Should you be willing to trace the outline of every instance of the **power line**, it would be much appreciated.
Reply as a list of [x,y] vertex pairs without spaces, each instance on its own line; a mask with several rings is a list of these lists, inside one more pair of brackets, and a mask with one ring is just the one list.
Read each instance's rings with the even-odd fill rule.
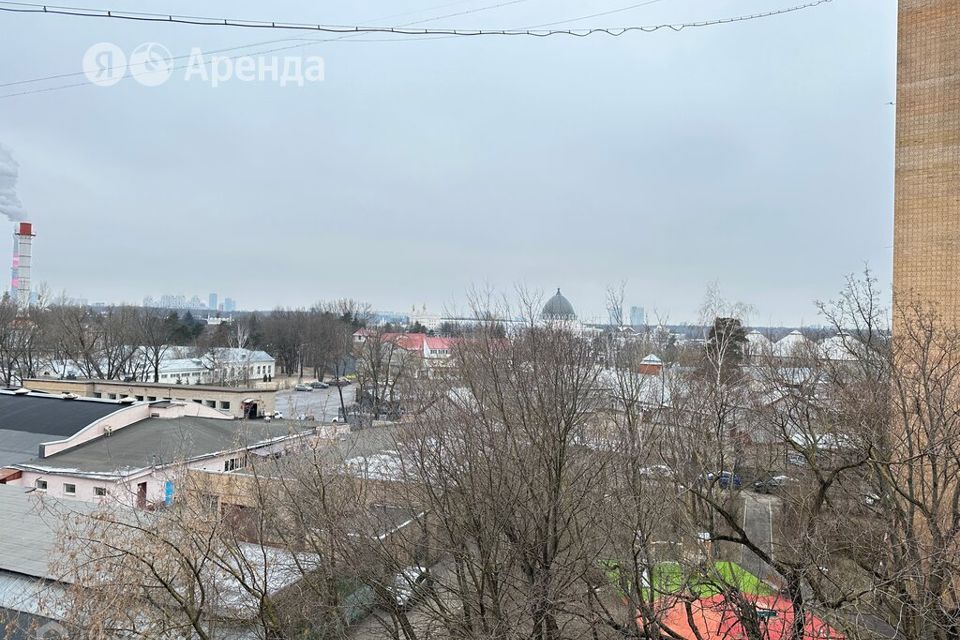
[[0,1],[0,11],[18,13],[36,13],[40,14],[111,19],[218,27],[315,31],[335,34],[376,33],[404,36],[444,35],[449,36],[517,36],[546,37],[558,35],[585,37],[599,34],[617,37],[633,32],[653,32],[661,30],[681,31],[687,29],[736,23],[787,14],[827,4],[833,0],[814,0],[806,3],[782,9],[706,21],[608,28],[528,29],[481,29],[425,28],[415,29],[399,26],[388,27],[353,25],[332,25],[237,19],[138,12],[119,12],[111,10],[82,8],[58,5],[48,5],[20,2]]
[[[311,39],[301,38],[288,38],[241,45],[210,51],[209,54],[223,53],[285,42],[300,42],[301,44],[262,51],[255,51],[250,55],[260,55],[309,46],[319,43],[326,43],[342,40],[359,34],[353,32],[334,38]],[[0,83],[0,88],[29,84],[86,75],[84,71],[59,74],[24,80]],[[463,4],[474,0],[459,0],[444,4],[382,17],[376,20],[383,20],[420,13],[424,13],[435,10]],[[35,93],[54,91],[63,88],[70,88],[84,85],[87,83],[76,83],[32,91],[28,91],[4,95],[0,95],[0,99]],[[461,13],[475,13],[479,12],[528,1],[529,0],[511,0],[497,4],[479,7]],[[444,19],[457,13],[427,18],[413,22],[399,25],[403,27]],[[171,62],[190,58],[193,53],[170,57]],[[384,39],[362,39],[355,42],[364,42],[385,41]],[[113,70],[117,67],[107,67],[106,70]],[[437,38],[415,38],[419,40]],[[227,59],[235,60],[239,55]],[[184,67],[173,67],[174,71]]]

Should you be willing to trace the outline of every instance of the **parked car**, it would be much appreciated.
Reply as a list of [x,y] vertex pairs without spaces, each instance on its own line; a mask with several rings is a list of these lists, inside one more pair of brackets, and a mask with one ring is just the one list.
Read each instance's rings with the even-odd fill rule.
[[786,475],[776,475],[765,479],[756,481],[753,485],[753,489],[760,493],[769,494],[797,483],[797,480]]
[[278,410],[273,412],[271,417],[274,419],[281,419],[281,421],[284,417],[284,414],[282,413],[283,412]]
[[301,383],[294,386],[294,390],[300,392],[311,392],[315,389],[311,386],[307,384]]
[[789,464],[802,467],[804,466],[808,466],[808,462],[805,456],[801,453],[794,451],[792,451],[787,454],[787,459]]
[[408,567],[398,574],[394,576],[392,581],[385,587],[392,598],[395,606],[400,609],[408,609],[433,588],[433,579],[428,569],[417,565]]
[[351,381],[345,378],[341,377],[333,380],[330,384],[338,387],[349,386],[351,383]]
[[664,479],[667,478],[672,478],[674,474],[671,468],[666,465],[660,464],[640,468],[638,472],[641,476]]
[[742,485],[742,478],[737,474],[727,471],[716,473],[708,473],[701,477],[711,483],[715,481],[720,488],[725,489],[740,489]]
[[327,389],[330,385],[322,381],[316,381],[312,382],[308,385],[314,389]]

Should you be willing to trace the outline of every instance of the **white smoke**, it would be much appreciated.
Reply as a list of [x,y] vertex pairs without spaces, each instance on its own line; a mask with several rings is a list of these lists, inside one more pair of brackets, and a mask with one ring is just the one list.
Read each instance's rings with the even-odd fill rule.
[[9,149],[0,144],[0,214],[4,215],[11,221],[25,220],[25,213],[16,191],[19,172],[19,165],[13,157]]

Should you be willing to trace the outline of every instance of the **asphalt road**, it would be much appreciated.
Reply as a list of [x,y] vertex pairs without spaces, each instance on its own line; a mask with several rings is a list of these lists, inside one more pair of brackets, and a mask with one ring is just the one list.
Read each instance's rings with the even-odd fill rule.
[[[338,416],[340,401],[336,387],[331,386],[327,389],[317,389],[310,392],[299,392],[291,389],[278,391],[276,395],[276,409],[282,412],[286,419],[296,419],[301,416],[327,422],[331,421]],[[343,387],[344,403],[348,406],[354,402],[355,384]]]
[[[748,491],[742,492],[744,500],[744,512],[743,527],[748,537],[767,553],[773,555],[772,505],[778,500],[774,496],[756,494]],[[746,570],[762,579],[770,579],[774,571],[755,554],[745,547],[741,547],[741,566]]]

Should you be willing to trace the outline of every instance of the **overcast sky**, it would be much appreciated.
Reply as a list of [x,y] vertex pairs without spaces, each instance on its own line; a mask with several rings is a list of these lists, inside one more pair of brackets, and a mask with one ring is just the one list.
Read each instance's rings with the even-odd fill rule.
[[[453,38],[388,42],[350,38],[267,55],[323,56],[326,80],[301,87],[231,80],[215,88],[177,72],[161,87],[145,87],[129,77],[113,87],[82,86],[0,100],[0,140],[19,162],[19,198],[37,228],[34,279],[88,301],[135,302],[164,293],[232,295],[245,308],[308,305],[320,299],[353,296],[386,311],[462,306],[468,287],[485,284],[508,291],[518,284],[549,293],[560,286],[583,318],[603,314],[605,286],[625,279],[628,304],[654,309],[676,322],[694,319],[709,282],[718,281],[724,296],[753,305],[757,324],[817,323],[813,300],[835,295],[845,275],[869,263],[888,292],[891,272],[896,0],[836,0],[814,9],[740,24],[612,38]],[[0,13],[0,84],[80,71],[85,50],[96,42],[113,42],[129,53],[142,42],[160,42],[176,56],[280,39],[318,35]],[[468,0],[430,11],[443,0],[218,1],[100,0],[78,5],[297,22],[398,24],[498,4],[497,0]],[[506,28],[553,22],[622,7],[630,0],[524,0],[502,7],[417,25]],[[662,0],[640,8],[576,23],[593,27],[710,19],[790,6],[802,0]],[[0,94],[81,82],[82,76],[0,88]],[[9,242],[0,241],[0,261],[8,263]],[[290,44],[282,43],[241,50],[250,53]]]

